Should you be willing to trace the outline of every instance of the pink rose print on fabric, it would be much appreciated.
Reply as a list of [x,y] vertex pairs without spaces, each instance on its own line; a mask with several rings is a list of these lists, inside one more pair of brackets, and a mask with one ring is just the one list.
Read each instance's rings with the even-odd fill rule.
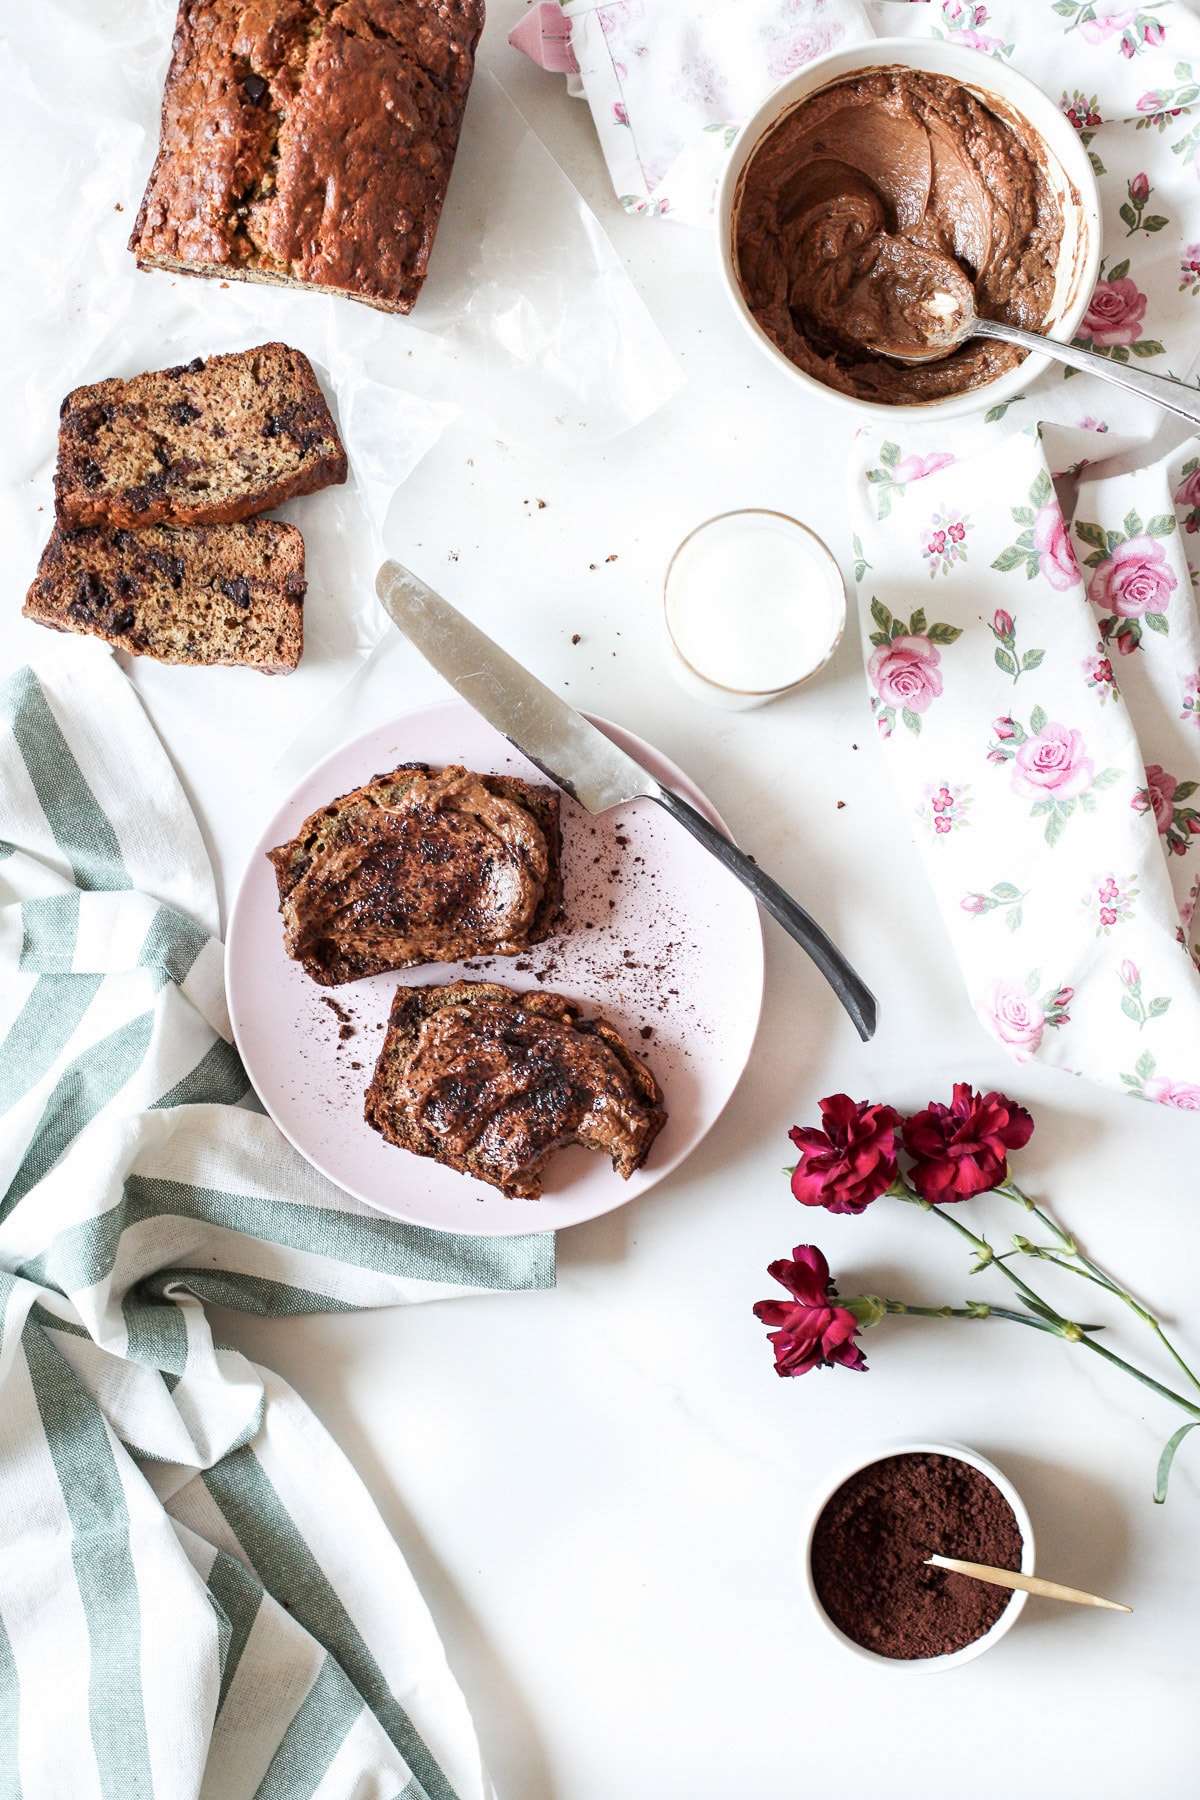
[[1070,1016],[1068,1008],[1075,991],[1069,987],[1054,988],[1036,998],[1041,976],[1035,969],[1028,976],[1024,986],[1004,978],[995,979],[976,1004],[977,1013],[990,1033],[1011,1051],[1015,1061],[1029,1061],[1041,1046],[1046,1028],[1056,1028],[1069,1022]]
[[1131,803],[1135,811],[1153,814],[1159,835],[1164,839],[1168,854],[1184,855],[1191,847],[1192,839],[1200,834],[1200,811],[1186,804],[1200,784],[1195,781],[1181,781],[1157,764],[1146,764],[1146,786],[1137,790]]
[[948,452],[934,452],[924,456],[913,454],[899,462],[893,472],[893,481],[902,485],[930,476],[953,464],[956,460],[955,456]]
[[1120,618],[1141,618],[1150,613],[1165,613],[1178,580],[1170,568],[1162,545],[1143,534],[1116,544],[1108,560],[1099,565],[1088,586],[1088,597],[1101,611],[1110,611]]
[[1143,1097],[1149,1101],[1187,1111],[1200,1111],[1200,1086],[1186,1082],[1174,1082],[1162,1077],[1153,1077],[1143,1084]]
[[1099,621],[1100,638],[1106,646],[1114,640],[1120,654],[1131,654],[1141,646],[1145,628],[1165,636],[1170,632],[1167,610],[1178,582],[1160,541],[1177,531],[1174,513],[1155,515],[1144,525],[1136,510],[1129,511],[1124,522],[1124,532],[1104,528],[1095,523],[1076,519],[1074,527],[1076,537],[1093,548],[1083,562],[1094,571],[1088,582],[1088,598],[1102,615]]
[[1191,723],[1200,727],[1200,670],[1184,678],[1182,689],[1182,705],[1180,715],[1182,721]]
[[844,26],[836,21],[823,25],[801,29],[783,27],[779,41],[773,43],[768,55],[768,74],[773,82],[781,81],[799,67],[836,47],[844,35]]
[[1029,490],[1029,504],[1010,508],[1014,521],[1022,528],[1014,543],[1005,548],[992,562],[991,567],[1003,573],[1022,569],[1030,581],[1040,574],[1057,592],[1069,591],[1081,578],[1049,474],[1043,470],[1036,477]]
[[1111,767],[1097,774],[1081,731],[1050,721],[1041,706],[1033,708],[1028,731],[1018,719],[1009,716],[994,723],[996,741],[989,747],[988,761],[994,764],[1010,763],[1010,785],[1017,796],[1031,801],[1030,817],[1045,818],[1044,839],[1053,848],[1078,806],[1089,812],[1096,810],[1096,791],[1109,788],[1119,777],[1120,771]]
[[952,645],[961,635],[961,629],[939,622],[928,624],[923,609],[917,609],[907,622],[896,617],[874,596],[869,610],[876,628],[869,636],[873,650],[867,665],[868,679],[875,691],[872,704],[879,729],[885,737],[891,735],[897,714],[910,732],[920,733],[922,716],[944,690],[938,645]]
[[897,707],[907,708],[915,713],[924,713],[943,690],[939,653],[926,637],[919,636],[899,636],[889,646],[876,649],[868,664],[868,675],[882,699]]
[[1033,547],[1037,553],[1040,573],[1057,591],[1067,591],[1082,579],[1068,536],[1063,516],[1056,500],[1052,500],[1039,509],[1033,526]]
[[1183,527],[1184,533],[1195,534],[1200,527],[1200,457],[1192,457],[1183,463],[1181,470],[1182,480],[1174,495],[1175,506],[1188,508]]
[[1097,44],[1123,32],[1137,17],[1137,8],[1112,8],[1101,5],[1094,13],[1093,18],[1081,20],[1079,27],[1081,35],[1088,43]]
[[1075,797],[1091,787],[1094,777],[1094,762],[1086,755],[1086,745],[1080,732],[1049,721],[1035,736],[1028,737],[1016,750],[1011,778],[1012,791],[1025,798],[1038,799],[1050,793],[1060,800]]
[[1200,293],[1200,243],[1193,243],[1186,246],[1181,256],[1179,292],[1188,291],[1194,296]]
[[1094,291],[1080,329],[1080,335],[1089,338],[1095,348],[1130,345],[1138,339],[1147,304],[1147,298],[1129,277],[1110,281],[1100,279]]
[[953,43],[988,55],[1003,56],[1011,55],[1015,45],[978,29],[989,22],[988,8],[981,4],[972,4],[965,0],[944,0],[942,8],[943,31],[934,26],[934,35],[947,38]]
[[1139,1057],[1132,1075],[1122,1073],[1121,1078],[1132,1095],[1153,1103],[1187,1111],[1200,1111],[1200,1086],[1186,1081],[1175,1081],[1157,1074],[1156,1058],[1147,1050]]
[[[1130,261],[1126,258],[1104,273],[1104,264],[1086,313],[1073,342],[1120,362],[1128,362],[1131,355],[1141,358],[1165,354],[1161,341],[1141,336],[1148,299],[1129,275]],[[1136,220],[1140,216],[1130,207],[1130,216]]]
[[973,891],[963,896],[959,903],[961,909],[971,917],[980,917],[998,909],[1003,910],[1006,926],[1010,932],[1018,930],[1023,922],[1022,902],[1031,890],[1020,890],[1012,882],[1000,881],[986,892]]
[[[1168,1011],[1171,1004],[1171,996],[1156,996],[1147,1001],[1143,993],[1142,976],[1137,964],[1126,958],[1121,964],[1119,978],[1122,990],[1121,1009],[1125,1016],[1138,1026],[1139,1031],[1149,1022],[1162,1016]],[[1121,1077],[1128,1082],[1130,1077]]]
[[977,1009],[987,1029],[1021,1061],[1030,1060],[1041,1044],[1046,1024],[1044,1011],[1022,988],[999,977],[990,986]]
[[911,482],[923,479],[954,463],[956,458],[949,452],[933,452],[925,456],[913,454],[902,458],[900,445],[886,439],[880,446],[880,464],[865,471],[865,478],[875,491],[877,516],[881,521],[889,516],[893,500],[902,497]]
[[1011,614],[1005,609],[996,609],[989,628],[996,641],[994,659],[998,667],[1017,682],[1023,674],[1039,667],[1044,659],[1045,651],[1041,648],[1031,648],[1022,653],[1018,653],[1016,624]]

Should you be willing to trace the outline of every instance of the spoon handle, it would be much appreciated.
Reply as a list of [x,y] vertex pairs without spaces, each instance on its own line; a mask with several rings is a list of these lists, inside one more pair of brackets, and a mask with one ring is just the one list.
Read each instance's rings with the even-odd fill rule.
[[998,339],[1034,353],[1047,355],[1075,369],[1092,374],[1146,398],[1193,424],[1200,424],[1200,389],[1170,377],[1136,369],[1086,349],[979,316],[975,321],[973,335]]

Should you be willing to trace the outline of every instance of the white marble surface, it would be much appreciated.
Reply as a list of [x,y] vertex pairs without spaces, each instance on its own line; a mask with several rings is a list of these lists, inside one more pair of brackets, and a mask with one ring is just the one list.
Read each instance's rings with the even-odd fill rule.
[[[1003,1290],[975,1279],[951,1235],[915,1212],[883,1201],[862,1221],[801,1213],[787,1192],[788,1125],[814,1120],[818,1096],[843,1088],[912,1109],[961,1078],[1005,1088],[1032,1108],[1039,1126],[1019,1172],[1200,1350],[1196,1122],[1006,1061],[976,1025],[877,752],[853,632],[812,689],[754,715],[708,713],[669,683],[659,649],[660,578],[674,544],[707,513],[746,504],[791,511],[845,551],[841,466],[851,429],[833,409],[806,407],[770,371],[723,308],[705,236],[624,217],[613,200],[585,109],[505,46],[520,0],[493,0],[483,55],[593,205],[689,378],[668,406],[617,442],[528,454],[468,424],[448,431],[403,487],[390,515],[389,545],[577,703],[627,724],[690,770],[750,850],[821,915],[879,993],[881,1030],[864,1049],[801,953],[768,922],[766,1007],[755,1053],[732,1105],[694,1157],[646,1199],[560,1237],[558,1290],[359,1316],[268,1322],[222,1315],[220,1334],[288,1377],[314,1407],[360,1470],[430,1600],[504,1800],[712,1800],[868,1787],[905,1797],[1185,1793],[1194,1761],[1194,1677],[1200,1658],[1200,1450],[1181,1452],[1168,1506],[1151,1506],[1154,1464],[1177,1415],[1082,1353],[1005,1325],[889,1321],[866,1340],[871,1369],[779,1382],[750,1305],[770,1291],[764,1265],[799,1241],[818,1240],[846,1289],[876,1289],[928,1303]],[[874,1673],[836,1654],[807,1610],[795,1566],[797,1524],[810,1486],[850,1450],[899,1434],[960,1438],[995,1458],[1019,1485],[1036,1523],[1041,1572],[1130,1602],[1132,1618],[1034,1603],[996,1653],[941,1679]],[[202,816],[227,900],[272,788],[254,762],[252,721],[215,721],[246,747],[244,777],[209,761],[197,726],[156,697],[151,709]],[[351,729],[441,695],[438,680],[396,642],[355,693]],[[12,622],[28,570],[8,568],[0,655],[6,668],[31,649],[36,628]],[[1118,1325],[1124,1347],[1141,1349],[1134,1323]],[[999,1230],[1021,1224],[992,1203]]]

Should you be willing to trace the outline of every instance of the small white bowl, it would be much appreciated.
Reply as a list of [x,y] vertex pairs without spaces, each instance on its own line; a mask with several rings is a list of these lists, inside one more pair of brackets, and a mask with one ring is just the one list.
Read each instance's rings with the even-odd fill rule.
[[762,141],[787,114],[813,94],[871,69],[904,67],[944,76],[962,84],[996,110],[1016,113],[1038,133],[1046,152],[1049,175],[1063,214],[1064,228],[1051,307],[1042,329],[1048,337],[1070,342],[1086,311],[1097,278],[1101,251],[1100,211],[1095,179],[1085,147],[1059,107],[1029,79],[995,58],[937,39],[883,38],[816,58],[780,84],[745,122],[732,147],[716,199],[717,236],[722,283],[738,317],[757,344],[783,372],[804,390],[864,417],[891,419],[958,416],[1014,399],[1050,365],[1050,357],[1034,353],[993,381],[963,393],[922,403],[891,405],[864,400],[831,388],[799,368],[776,346],[752,315],[737,280],[735,225],[745,171]]
[[[749,711],[798,690],[828,665],[840,644],[846,621],[846,591],[840,567],[826,544],[808,526],[786,514],[767,508],[742,508],[715,515],[695,527],[676,548],[667,567],[663,588],[663,618],[668,664],[678,684],[696,699],[726,711]],[[685,552],[695,549],[714,529],[747,519],[784,533],[801,549],[810,566],[811,582],[822,587],[826,605],[828,630],[822,634],[807,665],[781,685],[765,688],[735,687],[718,680],[715,672],[699,664],[694,647],[690,658],[672,622],[672,579]],[[809,601],[808,589],[797,585],[793,611],[798,615]],[[731,607],[748,604],[745,596],[730,596]]]
[[978,1453],[956,1442],[914,1441],[899,1439],[884,1442],[868,1453],[849,1460],[834,1469],[817,1490],[806,1511],[799,1544],[801,1568],[808,1596],[818,1619],[841,1648],[871,1665],[904,1674],[945,1671],[971,1661],[993,1647],[1014,1626],[1028,1598],[1025,1592],[1016,1589],[999,1618],[987,1632],[957,1652],[924,1658],[903,1659],[886,1656],[865,1648],[843,1633],[828,1616],[816,1591],[811,1568],[812,1543],[818,1520],[835,1493],[855,1474],[889,1457],[912,1454],[935,1454],[967,1463],[984,1474],[997,1488],[1013,1510],[1022,1538],[1021,1572],[1032,1576],[1036,1562],[1032,1521],[1020,1495],[1002,1471]]

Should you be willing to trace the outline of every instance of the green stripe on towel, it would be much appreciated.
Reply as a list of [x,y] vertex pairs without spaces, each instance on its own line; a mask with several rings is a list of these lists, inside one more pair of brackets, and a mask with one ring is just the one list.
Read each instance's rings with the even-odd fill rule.
[[364,1710],[362,1699],[332,1658],[327,1655],[320,1671],[288,1727],[255,1794],[255,1800],[308,1800],[319,1786],[342,1745]]
[[153,1033],[154,1014],[148,1011],[127,1022],[81,1054],[64,1071],[47,1102],[44,1112],[0,1207],[1,1219],[36,1185],[99,1112],[113,1099],[142,1063]]
[[0,1800],[21,1800],[22,1792],[17,1757],[20,1699],[19,1677],[6,1628],[0,1615]]
[[23,972],[64,974],[72,971],[77,940],[80,908],[79,889],[60,894],[34,898],[21,903],[23,939],[18,966]]
[[154,1103],[152,1110],[190,1104],[236,1104],[249,1091],[250,1083],[236,1049],[219,1037],[193,1069]]
[[154,917],[138,957],[138,966],[162,969],[166,978],[182,986],[197,958],[210,941],[208,934],[193,921],[169,906],[161,905]]
[[202,1472],[203,1481],[266,1588],[332,1654],[426,1790],[428,1800],[457,1800],[456,1794],[393,1693],[367,1645],[251,1449],[244,1448],[223,1459],[217,1467]]
[[129,1543],[130,1521],[122,1486],[101,1414],[79,1380],[38,1326],[26,1327],[23,1344],[38,1411],[72,1529],[71,1558],[90,1640],[89,1713],[92,1739],[104,1800],[153,1800],[140,1668],[141,1620],[137,1582]]
[[23,1265],[19,1274],[68,1294],[93,1285],[111,1271],[121,1233],[131,1225],[154,1216],[198,1219],[258,1240],[308,1252],[380,1274],[503,1290],[551,1287],[554,1281],[553,1236],[491,1238],[441,1233],[379,1217],[194,1186],[158,1178],[128,1176],[121,1205],[62,1231],[47,1250]]
[[0,689],[0,717],[8,719],[28,775],[56,842],[72,869],[77,887],[86,890],[118,891],[132,887],[114,830],[87,783],[53,715],[38,680],[29,667],[17,671]]
[[12,1108],[52,1068],[84,1016],[104,978],[99,975],[43,976],[39,978],[0,1044],[0,1116]]
[[230,1633],[223,1655],[217,1713],[223,1705],[235,1675],[262,1601],[263,1591],[261,1583],[234,1557],[218,1549],[207,1578],[208,1591],[228,1622]]

